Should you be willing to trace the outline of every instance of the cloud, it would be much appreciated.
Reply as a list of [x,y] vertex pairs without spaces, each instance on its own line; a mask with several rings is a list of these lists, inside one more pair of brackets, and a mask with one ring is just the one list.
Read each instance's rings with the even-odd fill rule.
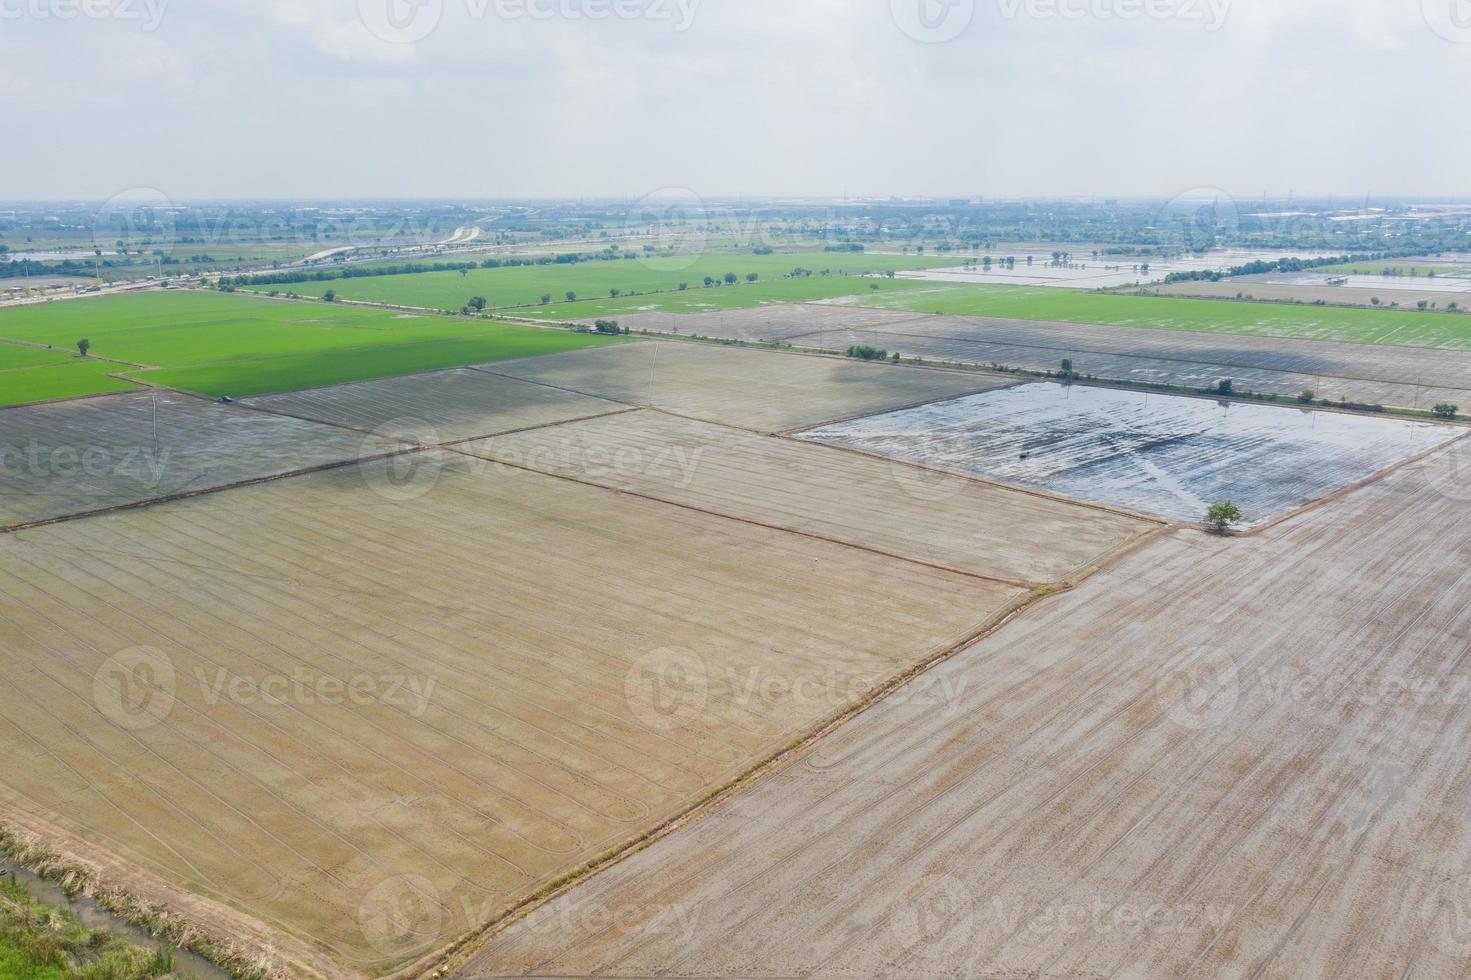
[[[1218,31],[1183,13],[1228,0],[979,0],[953,40],[926,44],[892,16],[889,0],[271,0],[173,0],[156,32],[114,20],[9,20],[0,25],[0,82],[11,96],[9,143],[29,150],[0,157],[0,186],[17,198],[105,196],[130,182],[160,187],[174,197],[641,195],[666,184],[691,187],[703,194],[1171,194],[1211,184],[1254,196],[1262,191],[1450,193],[1458,189],[1471,138],[1431,96],[1465,89],[1471,46],[1449,43],[1427,27],[1417,1],[1231,0]],[[434,12],[433,28],[408,44],[384,38],[383,23],[421,27],[419,3]],[[402,4],[388,22],[364,16],[361,4]],[[1410,154],[1398,137],[1420,133],[1431,143]],[[1128,16],[1146,6],[1180,16]]]

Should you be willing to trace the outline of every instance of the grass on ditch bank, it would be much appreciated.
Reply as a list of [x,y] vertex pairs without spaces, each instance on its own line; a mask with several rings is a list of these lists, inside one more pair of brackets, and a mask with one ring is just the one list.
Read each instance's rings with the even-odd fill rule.
[[23,884],[10,875],[0,878],[0,978],[25,978],[29,980],[148,980],[169,975],[174,968],[172,951],[166,949],[152,949],[117,938],[104,931],[92,931],[81,925],[69,911],[52,908],[33,900]]

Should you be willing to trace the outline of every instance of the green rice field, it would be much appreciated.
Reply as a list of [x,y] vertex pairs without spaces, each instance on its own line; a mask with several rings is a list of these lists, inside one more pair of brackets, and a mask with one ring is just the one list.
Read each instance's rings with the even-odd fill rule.
[[[104,375],[110,372],[213,396],[246,396],[568,350],[617,340],[566,331],[433,315],[413,316],[381,310],[318,303],[290,302],[243,295],[178,291],[103,297],[0,310],[0,340],[55,345],[57,351],[44,352],[0,342],[0,404],[13,404],[129,389],[130,384]],[[83,360],[70,353],[82,336],[91,340],[93,358]]]
[[[761,255],[746,253],[711,254],[674,259],[606,260],[448,272],[360,278],[254,287],[257,291],[293,292],[302,296],[322,297],[330,289],[341,299],[430,309],[459,310],[472,296],[484,297],[491,308],[541,307],[541,297],[549,295],[560,310],[570,306],[602,307],[613,289],[627,293],[677,293],[681,282],[689,286],[678,302],[722,302],[714,297],[724,291],[783,289],[792,286],[794,299],[846,295],[868,287],[857,275],[957,265],[962,259],[831,252],[802,252]],[[720,280],[729,272],[738,278],[737,286],[704,287],[704,277]],[[782,278],[798,267],[812,271],[816,275],[790,280]],[[570,305],[565,295],[571,291],[579,301]],[[758,275],[756,284],[746,283],[750,272]],[[674,302],[662,295],[659,302]],[[749,295],[744,305],[754,305]]]

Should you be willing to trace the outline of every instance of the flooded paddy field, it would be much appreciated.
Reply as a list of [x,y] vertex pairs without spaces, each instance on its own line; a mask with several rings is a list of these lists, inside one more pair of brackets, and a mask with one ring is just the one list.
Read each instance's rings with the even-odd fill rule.
[[1200,520],[1211,503],[1230,500],[1241,508],[1249,525],[1264,523],[1459,436],[1461,429],[1436,424],[1053,383],[1035,383],[822,427],[803,433],[803,438],[1045,490],[1078,499],[1187,522]]

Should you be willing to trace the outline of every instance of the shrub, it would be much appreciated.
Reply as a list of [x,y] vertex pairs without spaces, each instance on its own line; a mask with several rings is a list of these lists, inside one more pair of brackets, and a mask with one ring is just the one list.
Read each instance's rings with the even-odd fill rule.
[[595,329],[598,334],[619,335],[622,331],[617,321],[599,319],[595,323]]
[[1240,509],[1233,503],[1226,501],[1210,505],[1205,516],[1204,525],[1207,530],[1215,534],[1224,535],[1228,534],[1232,526],[1241,522],[1242,516]]
[[849,347],[846,352],[846,356],[868,361],[883,360],[889,358],[886,350],[867,345],[855,345]]
[[1315,400],[1315,392],[1310,389],[1305,389],[1298,397],[1298,401],[1299,403],[1311,405]]
[[1439,418],[1452,419],[1456,418],[1459,410],[1457,405],[1449,403],[1437,403],[1433,409],[1433,414]]

